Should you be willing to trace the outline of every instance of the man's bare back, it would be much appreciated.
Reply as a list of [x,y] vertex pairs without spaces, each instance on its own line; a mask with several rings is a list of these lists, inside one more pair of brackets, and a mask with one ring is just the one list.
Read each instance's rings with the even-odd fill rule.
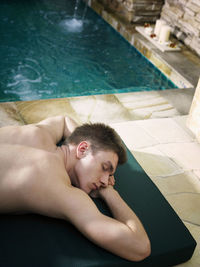
[[[76,141],[76,135],[83,127],[76,128],[76,124],[68,118],[60,116],[47,119],[35,125],[17,126],[11,126],[0,128],[0,213],[37,213],[48,216],[67,220],[73,224],[78,230],[95,243],[111,252],[129,260],[137,261],[146,258],[150,253],[150,243],[147,235],[141,223],[135,214],[121,198],[117,191],[113,188],[114,182],[114,173],[117,167],[121,152],[116,152],[112,149],[105,149],[94,150],[95,145],[92,140],[86,138],[77,143],[74,141],[61,146],[56,145],[64,138],[70,138],[73,131]],[[114,218],[108,217],[99,212],[96,206],[89,196],[89,194],[100,197],[106,202],[112,213]],[[101,126],[102,136],[101,140],[106,138],[111,138],[105,135],[105,130],[112,136],[112,129],[106,126]],[[85,126],[94,129],[100,125],[90,126]],[[108,139],[107,143],[109,147],[112,140]],[[98,129],[95,135],[99,135]]]
[[[55,195],[59,182],[61,187],[66,187],[71,184],[70,180],[66,172],[61,151],[63,149],[56,146],[46,132],[41,128],[32,124],[31,126],[15,127],[17,126],[0,129],[0,181],[0,212],[36,212],[57,217],[62,216],[57,214],[57,210],[54,210],[54,201],[52,204],[52,194],[48,199],[49,192]],[[49,214],[49,210],[51,210],[51,214]]]

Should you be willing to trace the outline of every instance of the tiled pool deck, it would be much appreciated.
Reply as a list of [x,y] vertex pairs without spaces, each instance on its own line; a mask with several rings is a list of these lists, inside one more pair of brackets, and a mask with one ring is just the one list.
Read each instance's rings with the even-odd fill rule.
[[88,96],[67,98],[21,102],[0,103],[0,127],[6,125],[20,125],[37,122],[49,116],[62,115],[70,116],[79,123],[101,121],[109,124],[116,129],[128,147],[145,171],[160,190],[178,214],[197,241],[197,247],[191,260],[178,266],[183,267],[196,267],[200,266],[200,155],[200,147],[191,131],[186,126],[186,122],[197,82],[200,75],[200,60],[184,47],[181,52],[163,53],[159,51],[141,36],[132,29],[127,28],[115,20],[99,7],[99,12],[111,24],[115,27],[151,61],[180,87],[188,87],[184,89],[142,92],[107,95]]

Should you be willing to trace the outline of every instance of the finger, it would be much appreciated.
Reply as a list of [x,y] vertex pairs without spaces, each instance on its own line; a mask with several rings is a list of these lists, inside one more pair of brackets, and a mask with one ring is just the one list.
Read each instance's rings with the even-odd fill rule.
[[109,185],[112,185],[112,179],[110,175],[108,182]]
[[113,186],[115,183],[115,181],[114,176],[110,176],[109,180],[109,184]]

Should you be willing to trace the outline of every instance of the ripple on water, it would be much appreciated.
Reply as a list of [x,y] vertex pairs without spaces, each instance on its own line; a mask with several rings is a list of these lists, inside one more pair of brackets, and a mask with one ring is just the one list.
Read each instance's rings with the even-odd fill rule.
[[37,97],[38,98],[39,97],[36,91],[32,89],[32,84],[38,84],[42,82],[42,77],[38,67],[38,64],[36,60],[26,58],[25,63],[19,62],[17,68],[13,70],[11,75],[10,80],[7,84],[7,89],[3,90],[5,94],[13,94],[17,95],[20,99],[21,100],[26,100],[30,99],[30,94],[33,98]]

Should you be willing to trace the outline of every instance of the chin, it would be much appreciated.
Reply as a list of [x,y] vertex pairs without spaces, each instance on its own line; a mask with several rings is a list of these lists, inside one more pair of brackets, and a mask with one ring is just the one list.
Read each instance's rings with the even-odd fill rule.
[[83,179],[79,178],[81,179],[77,179],[77,182],[78,186],[76,186],[87,194],[88,194],[92,191],[91,190],[88,185],[86,181],[86,184],[84,180],[83,182]]
[[87,187],[85,187],[80,185],[80,187],[79,188],[85,192],[87,194],[88,194],[92,191]]

